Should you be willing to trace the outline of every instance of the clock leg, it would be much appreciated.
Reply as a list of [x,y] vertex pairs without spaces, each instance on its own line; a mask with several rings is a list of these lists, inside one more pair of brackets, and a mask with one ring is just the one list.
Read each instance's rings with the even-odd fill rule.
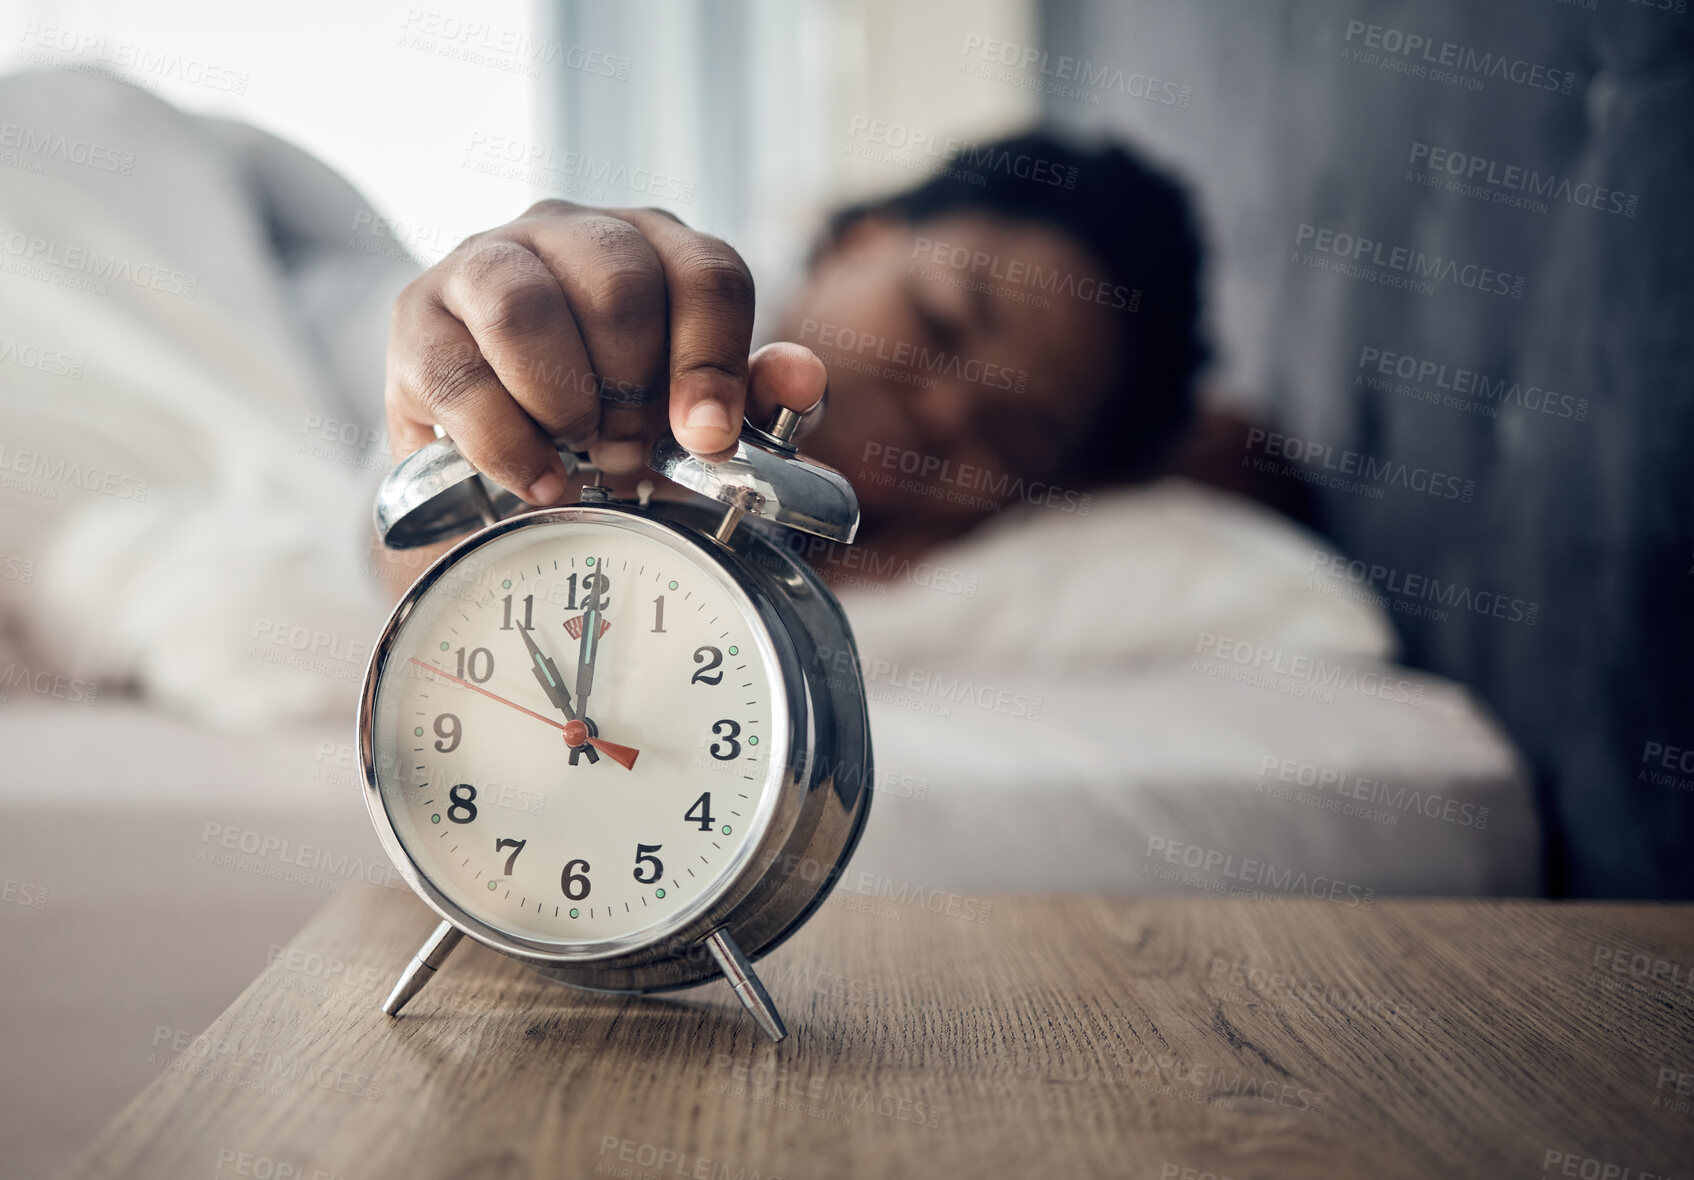
[[444,920],[419,949],[405,969],[382,1007],[383,1012],[392,1017],[397,1016],[404,1005],[424,987],[463,937],[463,932]]
[[707,937],[705,942],[737,997],[762,1030],[774,1041],[780,1042],[786,1037],[787,1031],[775,1006],[741,949],[725,929],[720,928]]

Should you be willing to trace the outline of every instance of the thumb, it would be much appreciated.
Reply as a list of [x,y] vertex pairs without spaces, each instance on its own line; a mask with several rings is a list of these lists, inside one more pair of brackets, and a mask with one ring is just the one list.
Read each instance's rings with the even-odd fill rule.
[[799,344],[782,342],[769,344],[754,353],[749,362],[748,418],[757,425],[766,426],[780,406],[800,413],[811,408],[823,397],[827,382],[827,372],[821,359],[809,349]]

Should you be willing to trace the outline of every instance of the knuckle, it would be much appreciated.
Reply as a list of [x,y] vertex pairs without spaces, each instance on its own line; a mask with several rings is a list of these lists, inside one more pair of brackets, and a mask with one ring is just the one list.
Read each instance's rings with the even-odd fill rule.
[[654,206],[643,206],[633,210],[637,214],[648,217],[658,217],[680,226],[686,227],[686,223],[678,216],[670,210]]
[[547,424],[553,437],[564,439],[578,439],[588,436],[600,423],[600,409],[597,399],[573,399],[570,403],[557,407],[555,415]]
[[717,239],[707,238],[681,258],[677,265],[681,283],[707,298],[731,304],[738,308],[752,308],[755,297],[754,279],[744,260],[726,244]]
[[549,276],[529,274],[502,284],[488,294],[480,311],[482,330],[495,340],[525,339],[544,332],[558,324],[562,317],[564,300],[556,282]]
[[492,373],[478,350],[468,345],[454,342],[441,344],[425,349],[417,359],[410,383],[420,404],[439,422],[451,417]]
[[485,246],[495,239],[495,231],[485,230],[471,233],[460,239],[434,267],[425,275],[440,272],[457,263],[471,253]]
[[457,253],[456,268],[460,279],[475,291],[487,285],[501,285],[528,274],[534,256],[520,244],[504,239],[490,238],[468,245],[462,244]]
[[630,330],[662,319],[665,306],[665,292],[662,271],[649,260],[632,257],[608,263],[592,281],[587,292],[591,313],[613,330]]
[[510,489],[520,489],[528,487],[546,470],[547,462],[543,454],[536,451],[530,439],[514,432],[502,431],[482,440],[483,445],[476,459],[476,466],[498,485]]
[[557,198],[545,198],[535,202],[523,214],[523,218],[536,218],[559,217],[574,215],[582,211],[583,207],[573,202]]

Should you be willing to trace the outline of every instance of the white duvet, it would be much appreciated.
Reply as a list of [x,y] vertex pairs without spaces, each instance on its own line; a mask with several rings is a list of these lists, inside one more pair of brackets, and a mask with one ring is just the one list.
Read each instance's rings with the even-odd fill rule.
[[[857,575],[827,567],[855,624],[871,693],[879,792],[850,887],[885,908],[934,903],[924,889],[1172,889],[1367,904],[1378,892],[1532,892],[1538,881],[1536,830],[1518,758],[1462,689],[1393,667],[1393,634],[1379,608],[1334,592],[1321,543],[1265,510],[1179,481],[1095,497],[1086,515],[1023,506],[882,585],[846,587]],[[131,688],[160,709],[215,727],[251,728],[316,717],[341,739],[384,600],[368,573],[368,497],[386,460],[376,439],[387,306],[413,265],[360,234],[360,198],[314,161],[256,132],[198,121],[115,83],[63,75],[0,79],[0,119],[105,142],[144,145],[127,177],[47,156],[0,188],[0,597],[9,697],[31,701]]]

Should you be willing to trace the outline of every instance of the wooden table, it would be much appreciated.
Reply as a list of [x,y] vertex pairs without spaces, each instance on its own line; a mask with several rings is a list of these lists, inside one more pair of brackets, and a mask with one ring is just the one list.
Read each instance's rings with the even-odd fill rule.
[[393,976],[436,922],[410,894],[365,886],[335,899],[201,1037],[186,1046],[91,1147],[76,1176],[322,1180],[589,1176],[686,1178],[1120,1176],[1183,1180],[1262,1177],[1694,1177],[1694,906],[1380,901],[1368,910],[1320,901],[1080,898],[924,899],[931,906],[842,894],[760,968],[792,1031],[786,1043],[767,1043],[721,984],[662,999],[572,993],[467,942],[396,1022],[377,1011]]

